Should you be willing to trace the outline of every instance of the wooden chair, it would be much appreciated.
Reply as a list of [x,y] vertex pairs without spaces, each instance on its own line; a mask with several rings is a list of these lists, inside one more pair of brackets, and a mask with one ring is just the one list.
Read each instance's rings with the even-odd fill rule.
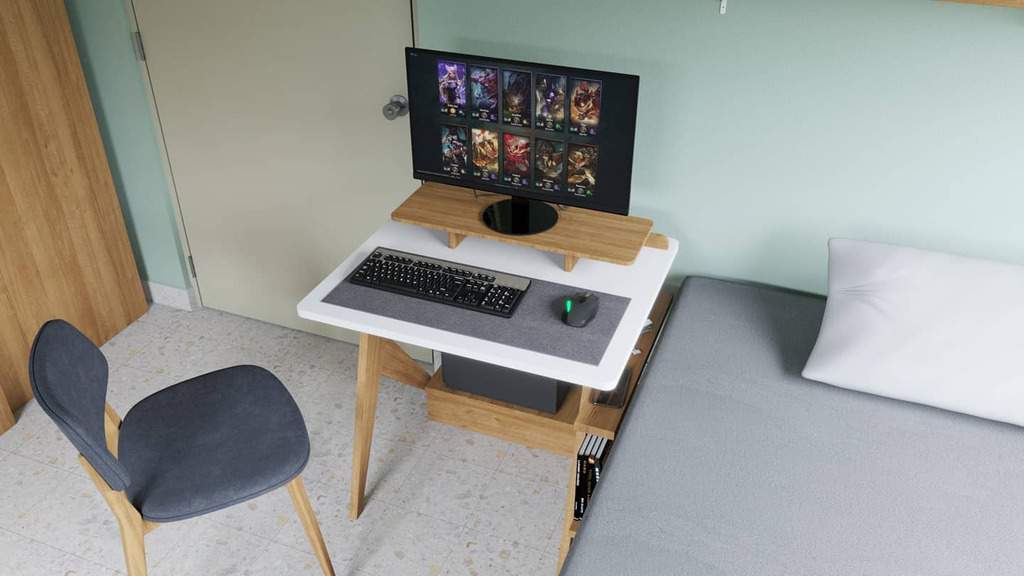
[[283,384],[271,373],[256,366],[238,366],[199,376],[159,391],[134,405],[122,421],[106,401],[108,365],[101,351],[72,325],[60,319],[43,324],[33,344],[29,364],[30,381],[38,403],[80,452],[80,462],[101,493],[119,523],[128,576],[147,575],[144,536],[161,524],[199,516],[249,500],[285,485],[325,575],[335,575],[328,552],[300,475],[310,456],[309,436],[299,409]]

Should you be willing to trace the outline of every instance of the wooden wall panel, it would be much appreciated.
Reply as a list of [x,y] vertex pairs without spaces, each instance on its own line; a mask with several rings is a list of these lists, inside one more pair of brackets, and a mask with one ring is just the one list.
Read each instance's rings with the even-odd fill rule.
[[0,389],[15,410],[32,397],[27,378],[27,355],[36,330],[45,320],[60,317],[72,322],[97,343],[103,343],[145,312],[146,304],[84,78],[62,0],[3,0],[0,4],[0,306]]

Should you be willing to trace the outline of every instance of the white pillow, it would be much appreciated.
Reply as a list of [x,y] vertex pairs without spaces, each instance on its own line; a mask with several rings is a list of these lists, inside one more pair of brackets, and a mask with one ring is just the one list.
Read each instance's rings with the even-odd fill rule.
[[923,404],[1024,426],[1024,267],[878,243],[837,239],[829,242],[829,294],[819,337],[803,372],[803,377],[841,387]]

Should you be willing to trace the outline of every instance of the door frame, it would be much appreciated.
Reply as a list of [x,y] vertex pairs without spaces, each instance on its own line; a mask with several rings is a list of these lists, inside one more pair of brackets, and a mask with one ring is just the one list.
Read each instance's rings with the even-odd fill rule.
[[200,286],[192,261],[192,253],[187,230],[182,214],[179,196],[174,178],[174,172],[167,153],[165,136],[152,84],[147,60],[144,56],[144,45],[138,23],[133,0],[122,0],[128,19],[133,43],[138,42],[135,47],[136,51],[141,51],[137,59],[137,64],[143,76],[145,92],[151,119],[158,135],[157,142],[163,169],[163,175],[169,192],[183,257],[186,262],[186,269],[189,285],[186,289],[192,310],[204,307]]

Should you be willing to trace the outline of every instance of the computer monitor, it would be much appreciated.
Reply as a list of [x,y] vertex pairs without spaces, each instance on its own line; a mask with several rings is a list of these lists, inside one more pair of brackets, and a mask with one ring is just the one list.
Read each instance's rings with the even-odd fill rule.
[[414,176],[419,179],[509,195],[512,199],[494,204],[484,212],[484,221],[496,231],[513,234],[531,234],[550,228],[557,220],[557,211],[544,202],[622,214],[628,214],[639,80],[639,76],[413,48],[406,48],[406,61]]

